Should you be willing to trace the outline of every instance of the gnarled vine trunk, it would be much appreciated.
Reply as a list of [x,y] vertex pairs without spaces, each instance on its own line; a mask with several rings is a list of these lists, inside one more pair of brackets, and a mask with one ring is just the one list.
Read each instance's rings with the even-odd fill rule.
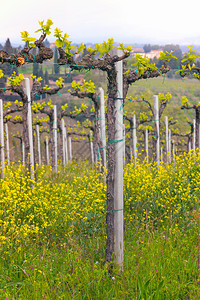
[[108,91],[107,114],[108,139],[107,151],[108,153],[108,162],[107,185],[107,215],[106,213],[107,233],[106,258],[106,261],[111,261],[114,250],[114,210],[113,212],[114,206],[114,195],[115,161],[115,144],[109,142],[115,140],[115,100],[117,96],[117,73],[114,64],[112,68],[108,73]]

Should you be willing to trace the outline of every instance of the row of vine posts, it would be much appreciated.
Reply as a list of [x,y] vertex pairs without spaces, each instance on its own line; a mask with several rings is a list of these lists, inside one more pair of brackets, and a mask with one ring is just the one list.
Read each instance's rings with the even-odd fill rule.
[[[172,56],[171,54],[162,54],[163,65],[160,69],[141,58],[138,61],[138,68],[129,70],[127,75],[125,71],[126,64],[125,59],[130,55],[131,47],[125,48],[120,43],[120,50],[114,51],[114,42],[111,38],[107,43],[97,44],[95,49],[89,49],[83,56],[80,61],[76,61],[76,53],[70,50],[73,48],[67,34],[62,35],[62,31],[57,28],[55,30],[56,44],[59,54],[58,65],[68,65],[71,70],[90,70],[97,69],[106,72],[108,81],[107,90],[107,111],[106,115],[107,123],[107,145],[101,144],[99,150],[107,168],[107,176],[106,180],[107,190],[107,202],[106,217],[107,231],[105,261],[111,262],[114,256],[114,260],[123,270],[123,242],[124,236],[123,227],[123,163],[124,143],[123,132],[124,128],[123,121],[123,107],[128,91],[130,85],[139,80],[157,77],[167,73],[170,69],[167,63]],[[26,63],[40,63],[53,57],[53,50],[44,46],[44,41],[47,35],[51,33],[50,28],[53,22],[48,19],[45,26],[44,21],[40,22],[41,28],[36,32],[41,32],[41,37],[37,40],[29,37],[27,32],[22,33],[23,40],[26,41],[28,46],[23,48],[19,54],[9,54],[0,49],[0,63],[6,63],[19,67]],[[25,164],[29,167],[30,171],[34,169],[34,157],[32,141],[33,136],[32,132],[31,109],[31,94],[35,94],[34,90],[30,91],[28,80],[25,78],[25,92],[20,84],[13,83],[9,88],[12,91],[16,92],[21,96],[23,103],[22,117],[23,129],[23,137],[25,153],[24,158]],[[160,160],[159,139],[159,124],[158,107],[156,103],[154,109],[156,118],[155,120],[157,141],[156,146],[157,163],[159,167]],[[54,108],[54,122],[50,124],[53,126],[53,141],[57,140],[56,108]],[[2,158],[4,154],[3,132],[3,117],[0,118],[1,132],[1,152]],[[57,147],[55,143],[52,148],[52,158],[57,167]],[[38,48],[38,53],[34,56],[30,51],[33,46]],[[59,87],[53,91],[45,91],[49,94],[59,91]],[[134,156],[136,158],[136,145],[133,144]],[[84,49],[82,44],[78,49],[78,54]],[[133,134],[135,143],[136,134],[134,130]],[[63,142],[66,138],[66,132],[63,136]],[[180,71],[184,76],[185,69]],[[97,53],[102,54],[96,58]],[[105,151],[107,154],[107,162],[106,160]],[[103,115],[99,118],[103,120]],[[41,94],[44,91],[39,90]]]

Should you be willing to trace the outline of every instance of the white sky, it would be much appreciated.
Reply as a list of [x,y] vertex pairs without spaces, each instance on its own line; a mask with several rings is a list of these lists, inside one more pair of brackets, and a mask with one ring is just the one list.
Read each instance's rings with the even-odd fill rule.
[[[0,42],[4,42],[8,36],[12,42],[20,42],[20,32],[26,30],[29,32],[30,36],[38,37],[40,35],[33,32],[39,28],[38,21],[50,19],[54,22],[53,27],[61,28],[65,32],[70,34],[70,39],[74,42],[100,42],[112,36],[116,42],[133,43],[156,43],[160,44],[173,43],[200,44],[199,8],[200,4],[199,0],[192,0],[188,1],[178,0],[169,0],[165,1],[161,0],[102,0],[98,1],[94,0],[31,0],[8,0],[8,2],[1,0],[0,35]],[[48,39],[53,42],[53,34]]]

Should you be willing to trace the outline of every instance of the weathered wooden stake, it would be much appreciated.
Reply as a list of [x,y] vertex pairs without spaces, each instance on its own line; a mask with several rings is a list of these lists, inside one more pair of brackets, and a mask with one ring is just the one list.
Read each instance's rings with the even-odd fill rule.
[[199,133],[198,146],[198,150],[200,153],[200,124],[198,125],[199,127]]
[[169,129],[169,140],[168,144],[169,150],[169,163],[171,163],[171,129]]
[[4,130],[3,113],[3,102],[1,98],[0,100],[0,144],[1,160],[2,174],[4,177],[5,165],[5,154],[4,149],[5,151],[4,146]]
[[166,161],[168,164],[169,160],[169,135],[168,122],[168,118],[169,117],[165,116],[165,135],[166,149]]
[[65,156],[66,164],[68,165],[69,162],[68,149],[67,135],[66,124],[64,127],[64,135],[65,149]]
[[160,152],[160,161],[163,162],[163,147],[161,147]]
[[37,141],[38,155],[38,163],[40,167],[42,163],[41,162],[41,151],[40,138],[39,125],[36,125],[36,129]]
[[65,149],[66,145],[65,134],[65,123],[63,117],[61,121],[62,135],[62,144],[63,150],[62,148],[63,152],[62,150],[63,154],[63,164],[65,167],[66,163],[66,153]]
[[106,136],[105,119],[105,113],[104,96],[104,91],[101,87],[97,90],[99,90],[100,104],[100,132],[103,150],[103,164],[105,168],[107,163],[106,158]]
[[137,159],[137,143],[136,128],[136,116],[134,113],[133,118],[133,129],[132,127],[133,133],[133,149],[134,163],[136,167]]
[[126,163],[126,148],[125,137],[126,133],[125,130],[125,126],[123,123],[123,141],[124,145],[123,154],[123,160],[124,166]]
[[193,119],[193,131],[194,129],[193,134],[193,152],[197,151],[196,150],[196,121],[197,120]]
[[30,82],[29,78],[25,78],[25,92],[28,98],[28,112],[27,116],[28,126],[29,139],[30,153],[30,157],[29,159],[31,171],[31,176],[33,180],[34,174],[34,157],[33,140],[33,136],[32,121],[32,117],[31,100],[30,86]]
[[175,164],[175,142],[173,138],[172,140],[172,149],[173,161]]
[[154,95],[154,116],[156,131],[156,156],[157,166],[161,165],[160,164],[160,141],[159,124],[159,110],[158,95]]
[[7,164],[10,165],[10,153],[9,140],[8,125],[6,122],[5,126],[6,138],[6,146],[7,160]]
[[54,137],[54,147],[55,153],[54,151],[55,155],[55,169],[57,173],[58,169],[58,148],[57,133],[57,107],[58,106],[54,105],[54,119],[53,123]]
[[25,144],[23,138],[21,142],[22,152],[22,161],[24,165],[25,162]]
[[46,164],[49,165],[49,141],[47,136],[45,139],[46,153]]
[[72,162],[72,143],[71,138],[70,136],[68,142],[69,140],[69,161]]
[[149,158],[148,145],[148,129],[146,129],[145,132],[145,146],[146,158],[147,162],[149,162]]
[[92,138],[92,133],[90,130],[90,146],[91,160],[92,166],[94,166],[94,150]]

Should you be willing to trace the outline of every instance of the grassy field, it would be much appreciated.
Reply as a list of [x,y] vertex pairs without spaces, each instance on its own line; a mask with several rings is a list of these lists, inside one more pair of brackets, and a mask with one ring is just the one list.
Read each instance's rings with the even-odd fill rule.
[[[164,120],[164,116],[167,115],[170,119],[172,116],[174,120],[177,120],[177,124],[173,126],[174,129],[178,128],[181,133],[185,133],[189,129],[189,125],[187,123],[187,117],[188,121],[192,121],[193,118],[195,118],[195,114],[194,110],[182,110],[181,108],[182,104],[181,100],[182,96],[186,96],[192,104],[199,103],[200,89],[200,85],[197,80],[187,79],[182,80],[180,79],[170,79],[162,77],[153,79],[143,80],[136,82],[130,87],[128,95],[133,96],[138,96],[139,99],[143,96],[153,104],[153,95],[156,95],[160,93],[171,93],[172,97],[167,105],[165,109],[161,120]],[[147,106],[139,104],[135,104],[130,107],[130,105],[128,102],[128,112],[135,109],[137,113],[138,112],[147,110]]]
[[124,171],[124,198],[125,234],[124,271],[120,272],[116,266],[110,274],[110,265],[104,261],[106,240],[106,189],[103,174],[94,169],[85,161],[74,163],[64,168],[60,166],[57,175],[48,167],[44,166],[38,169],[37,181],[29,179],[22,165],[7,167],[5,179],[0,181],[0,223],[1,229],[0,246],[1,251],[0,274],[0,299],[16,299],[20,300],[41,299],[183,299],[200,299],[200,281],[199,274],[200,254],[199,250],[200,228],[199,204],[200,190],[200,154],[176,158],[176,165],[162,165],[158,171],[157,166],[144,162],[138,164],[136,170],[133,163],[127,165]]

